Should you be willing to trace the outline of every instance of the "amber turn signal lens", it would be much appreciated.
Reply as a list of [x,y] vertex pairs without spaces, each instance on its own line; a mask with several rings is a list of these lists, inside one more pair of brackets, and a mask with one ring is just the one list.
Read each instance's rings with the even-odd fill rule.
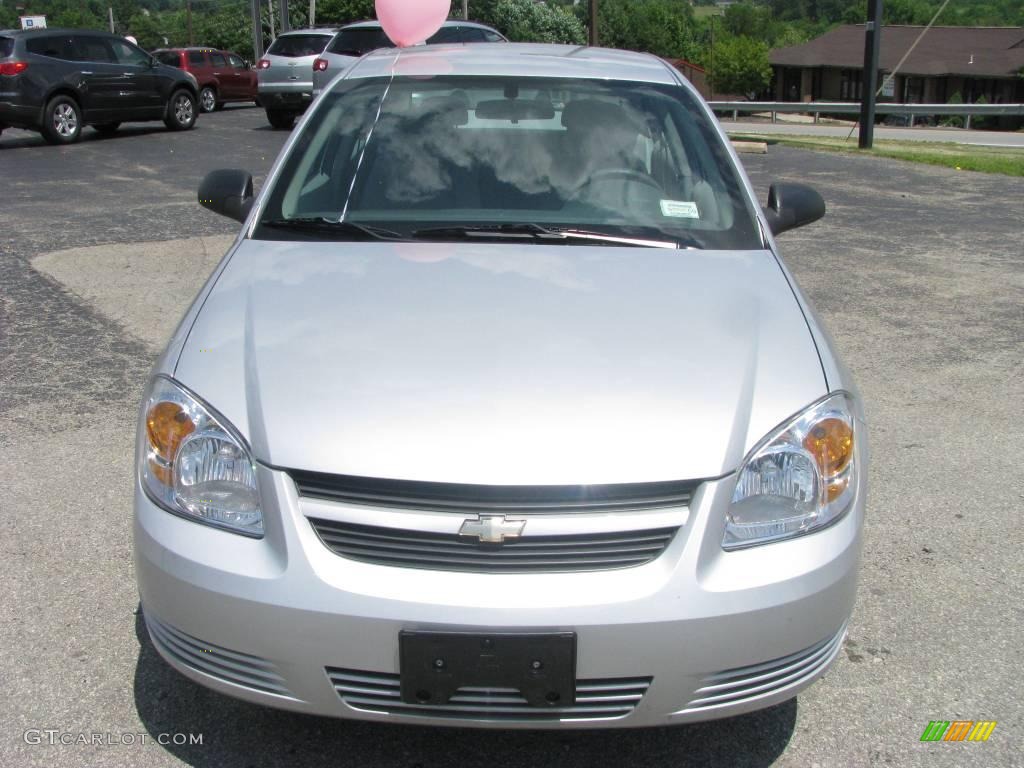
[[153,405],[147,413],[146,421],[148,439],[152,448],[162,460],[169,464],[173,463],[178,448],[183,440],[194,431],[195,427],[190,417],[181,405],[171,402],[160,402]]
[[804,439],[803,445],[815,458],[825,478],[830,479],[842,472],[849,464],[853,455],[853,433],[850,425],[838,418],[827,418],[813,425]]
[[847,476],[834,481],[827,486],[827,501],[830,503],[839,498],[849,485],[850,478]]
[[167,486],[171,485],[173,480],[172,467],[161,463],[159,459],[152,457],[148,460],[149,471],[161,483]]

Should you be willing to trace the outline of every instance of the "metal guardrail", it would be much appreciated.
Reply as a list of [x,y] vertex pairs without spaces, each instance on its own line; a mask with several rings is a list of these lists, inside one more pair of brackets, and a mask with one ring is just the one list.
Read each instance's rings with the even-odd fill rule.
[[[710,101],[709,106],[716,112],[732,112],[733,120],[738,119],[739,113],[771,113],[771,122],[775,122],[778,113],[812,114],[816,124],[821,114],[860,114],[859,102],[763,102],[741,101]],[[1024,116],[1024,104],[933,104],[876,102],[876,113],[884,115],[891,114],[913,116],[965,116],[965,128],[970,128],[970,116]]]

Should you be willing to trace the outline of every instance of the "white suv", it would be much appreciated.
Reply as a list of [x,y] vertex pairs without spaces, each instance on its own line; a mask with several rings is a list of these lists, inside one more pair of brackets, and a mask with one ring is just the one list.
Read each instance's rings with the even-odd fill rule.
[[[344,26],[331,41],[324,52],[313,64],[313,96],[317,95],[339,74],[343,72],[360,57],[369,52],[381,48],[395,47],[383,30],[379,22],[367,21]],[[506,38],[491,27],[468,21],[455,20],[445,22],[441,29],[427,40],[426,44],[497,42],[508,42]]]

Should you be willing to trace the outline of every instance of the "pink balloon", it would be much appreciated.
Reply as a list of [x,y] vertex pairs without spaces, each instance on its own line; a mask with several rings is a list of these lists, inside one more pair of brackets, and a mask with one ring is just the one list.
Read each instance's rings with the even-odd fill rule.
[[389,38],[399,47],[408,47],[424,42],[441,28],[448,15],[450,8],[450,0],[375,0],[377,17]]

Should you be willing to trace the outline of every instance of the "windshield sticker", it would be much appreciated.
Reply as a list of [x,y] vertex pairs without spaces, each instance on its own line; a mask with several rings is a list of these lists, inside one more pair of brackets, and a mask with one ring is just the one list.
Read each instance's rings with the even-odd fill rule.
[[668,217],[699,219],[700,217],[698,208],[696,203],[692,202],[669,200],[661,200],[660,205],[663,216]]

